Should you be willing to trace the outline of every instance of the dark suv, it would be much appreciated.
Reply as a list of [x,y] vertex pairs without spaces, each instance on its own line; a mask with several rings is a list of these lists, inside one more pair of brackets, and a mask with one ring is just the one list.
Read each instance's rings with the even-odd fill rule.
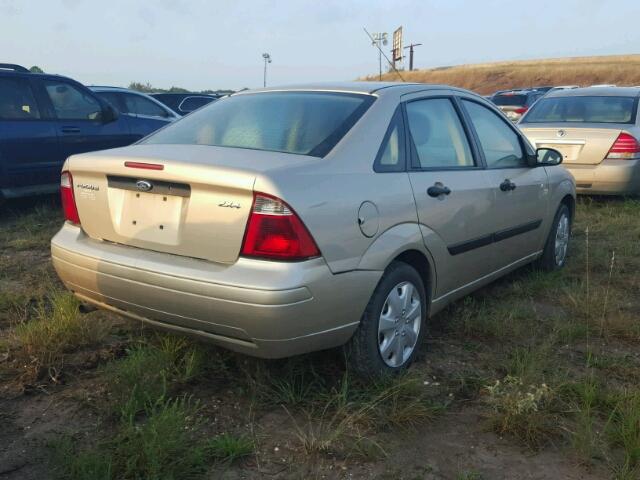
[[57,75],[31,73],[26,68],[12,64],[0,64],[0,203],[2,199],[54,192],[59,189],[61,167],[66,158],[72,154],[129,145],[149,133],[148,119],[119,114],[115,108],[80,83],[68,78]]

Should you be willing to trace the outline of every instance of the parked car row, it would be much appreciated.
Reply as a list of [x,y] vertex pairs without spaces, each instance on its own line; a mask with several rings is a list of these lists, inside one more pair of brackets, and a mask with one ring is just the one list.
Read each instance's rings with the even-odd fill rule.
[[[0,64],[0,200],[57,191],[59,187],[59,176],[64,160],[73,154],[113,148],[131,144],[184,115],[219,97],[213,95],[187,94],[156,94],[152,96],[123,88],[99,86],[87,87],[69,78],[57,75],[32,73],[24,67],[13,64]],[[175,101],[177,111],[170,107]]]
[[342,345],[352,369],[365,376],[376,377],[405,370],[414,358],[429,317],[453,301],[519,267],[534,262],[543,270],[559,270],[566,263],[577,191],[588,193],[640,192],[640,133],[638,107],[640,88],[543,88],[496,93],[490,100],[454,87],[398,83],[349,83],[244,91],[214,101],[179,120],[155,98],[111,87],[85,87],[65,77],[30,73],[16,65],[0,65],[0,167],[18,187],[3,182],[1,193],[15,196],[49,188],[52,178],[59,177],[65,224],[52,240],[52,263],[63,282],[82,302],[172,331],[196,336],[232,350],[273,359]]

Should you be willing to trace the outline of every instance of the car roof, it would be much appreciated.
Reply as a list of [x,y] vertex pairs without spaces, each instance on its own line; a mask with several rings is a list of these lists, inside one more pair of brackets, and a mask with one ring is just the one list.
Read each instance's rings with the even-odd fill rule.
[[166,96],[180,96],[193,97],[209,97],[218,98],[217,94],[204,93],[192,92],[154,92],[149,94],[156,97],[161,95]]
[[526,95],[540,93],[540,94],[545,93],[544,91],[540,90],[533,88],[535,89],[520,89],[504,90],[496,92],[495,93],[494,95]]
[[431,89],[449,89],[453,90],[466,91],[452,86],[435,84],[414,83],[404,82],[385,82],[353,81],[351,82],[326,82],[278,86],[264,88],[251,90],[246,90],[234,93],[233,95],[247,94],[260,92],[281,91],[315,91],[338,92],[362,94],[375,94],[379,96],[390,94],[404,94]]
[[145,93],[123,87],[103,86],[91,85],[87,87],[96,92],[109,92],[107,91],[122,92],[133,93],[137,94],[146,95]]
[[640,88],[636,87],[585,87],[581,88],[555,90],[547,94],[545,98],[567,97],[580,96],[599,96],[632,97],[634,98],[640,96]]

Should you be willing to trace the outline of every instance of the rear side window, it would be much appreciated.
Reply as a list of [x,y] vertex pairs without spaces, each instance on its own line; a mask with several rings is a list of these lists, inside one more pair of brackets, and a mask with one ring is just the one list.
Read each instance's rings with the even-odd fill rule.
[[523,119],[523,123],[570,122],[601,123],[635,123],[636,98],[630,97],[600,96],[572,96],[570,97],[546,97],[537,102],[527,116]]
[[518,135],[507,124],[502,118],[492,111],[485,107],[477,103],[466,100],[462,100],[464,106],[468,113],[479,140],[488,168],[505,168],[526,166],[526,159],[523,152]]
[[322,157],[328,153],[356,122],[375,98],[368,95],[319,92],[266,92],[251,94],[241,94],[219,100],[148,137],[141,143],[154,144],[191,144],[241,148],[299,154]]
[[123,94],[123,96],[125,107],[125,112],[140,115],[164,118],[168,116],[167,112],[162,108],[150,100],[139,95],[131,94]]
[[382,143],[374,164],[374,171],[379,172],[397,172],[405,170],[404,126],[402,120],[402,110],[398,108],[389,126]]
[[524,106],[527,102],[527,95],[517,94],[499,94],[492,97],[492,102],[499,106]]
[[95,120],[99,119],[101,112],[101,107],[97,100],[87,93],[68,83],[57,81],[47,80],[43,82],[50,99],[54,108],[57,118],[61,119],[76,120]]
[[406,107],[408,124],[417,158],[413,166],[420,168],[461,168],[474,166],[474,162],[465,133],[455,108],[449,99],[429,99],[409,102]]
[[0,77],[0,119],[7,120],[20,120],[39,119],[40,115],[39,110],[29,83],[26,79],[18,78],[4,78]]
[[113,92],[96,92],[97,96],[111,104],[115,108],[120,111],[124,111],[124,107],[121,101],[120,94]]
[[184,113],[188,113],[193,111],[211,102],[215,99],[208,97],[197,97],[187,97],[180,103],[179,110]]

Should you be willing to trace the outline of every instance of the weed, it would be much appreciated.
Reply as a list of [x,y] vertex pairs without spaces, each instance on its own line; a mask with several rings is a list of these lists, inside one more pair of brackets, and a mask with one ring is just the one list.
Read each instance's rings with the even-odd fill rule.
[[557,416],[553,410],[554,391],[545,384],[525,384],[520,378],[508,376],[502,381],[496,381],[494,385],[486,387],[487,395],[487,402],[492,408],[493,412],[490,418],[490,424],[493,430],[500,435],[509,434],[513,435],[531,448],[538,449],[559,434]]
[[484,478],[482,474],[478,472],[474,471],[465,471],[460,473],[456,476],[456,480],[483,480]]
[[70,436],[64,436],[57,440],[50,443],[53,463],[56,465],[55,472],[59,478],[73,480],[109,480],[113,478],[112,465],[112,459],[109,451],[97,448],[81,450],[76,448],[76,443]]
[[612,412],[607,423],[607,431],[612,442],[616,446],[622,447],[624,454],[624,471],[631,471],[640,467],[640,390],[626,392],[622,395]]
[[65,438],[54,446],[54,460],[58,466],[58,472],[62,478],[77,479],[118,479],[122,478],[158,480],[168,480],[194,477],[203,473],[206,469],[208,454],[207,442],[195,435],[198,425],[196,419],[198,406],[185,396],[171,400],[161,400],[146,405],[146,419],[140,423],[131,419],[123,420],[118,431],[113,439],[90,448],[79,448],[77,443]]
[[338,385],[323,395],[323,401],[317,403],[315,407],[303,410],[305,422],[302,426],[294,419],[297,435],[305,451],[309,454],[347,451],[351,454],[369,458],[384,456],[387,454],[383,447],[373,439],[373,434],[384,430],[396,428],[413,428],[435,417],[444,407],[433,403],[426,395],[422,381],[416,377],[409,376],[390,378],[371,384],[352,382],[347,372]]
[[54,290],[35,307],[35,318],[23,321],[14,327],[11,337],[13,346],[12,354],[16,361],[22,368],[27,378],[34,379],[41,378],[45,372],[54,380],[60,376],[64,363],[65,354],[72,352],[82,347],[98,343],[105,338],[111,327],[110,323],[100,319],[91,318],[80,313],[78,309],[79,304],[76,298],[69,292]]
[[167,336],[161,336],[156,344],[144,344],[136,346],[129,350],[125,358],[107,365],[104,370],[106,382],[110,395],[110,401],[112,409],[126,418],[133,417],[144,409],[145,405],[159,401],[166,397],[169,388],[189,381],[202,372],[204,363],[204,354],[198,345],[193,345],[181,337]]
[[207,445],[207,449],[212,457],[220,461],[230,463],[253,454],[255,448],[253,439],[246,436],[236,436],[225,433],[210,440]]

